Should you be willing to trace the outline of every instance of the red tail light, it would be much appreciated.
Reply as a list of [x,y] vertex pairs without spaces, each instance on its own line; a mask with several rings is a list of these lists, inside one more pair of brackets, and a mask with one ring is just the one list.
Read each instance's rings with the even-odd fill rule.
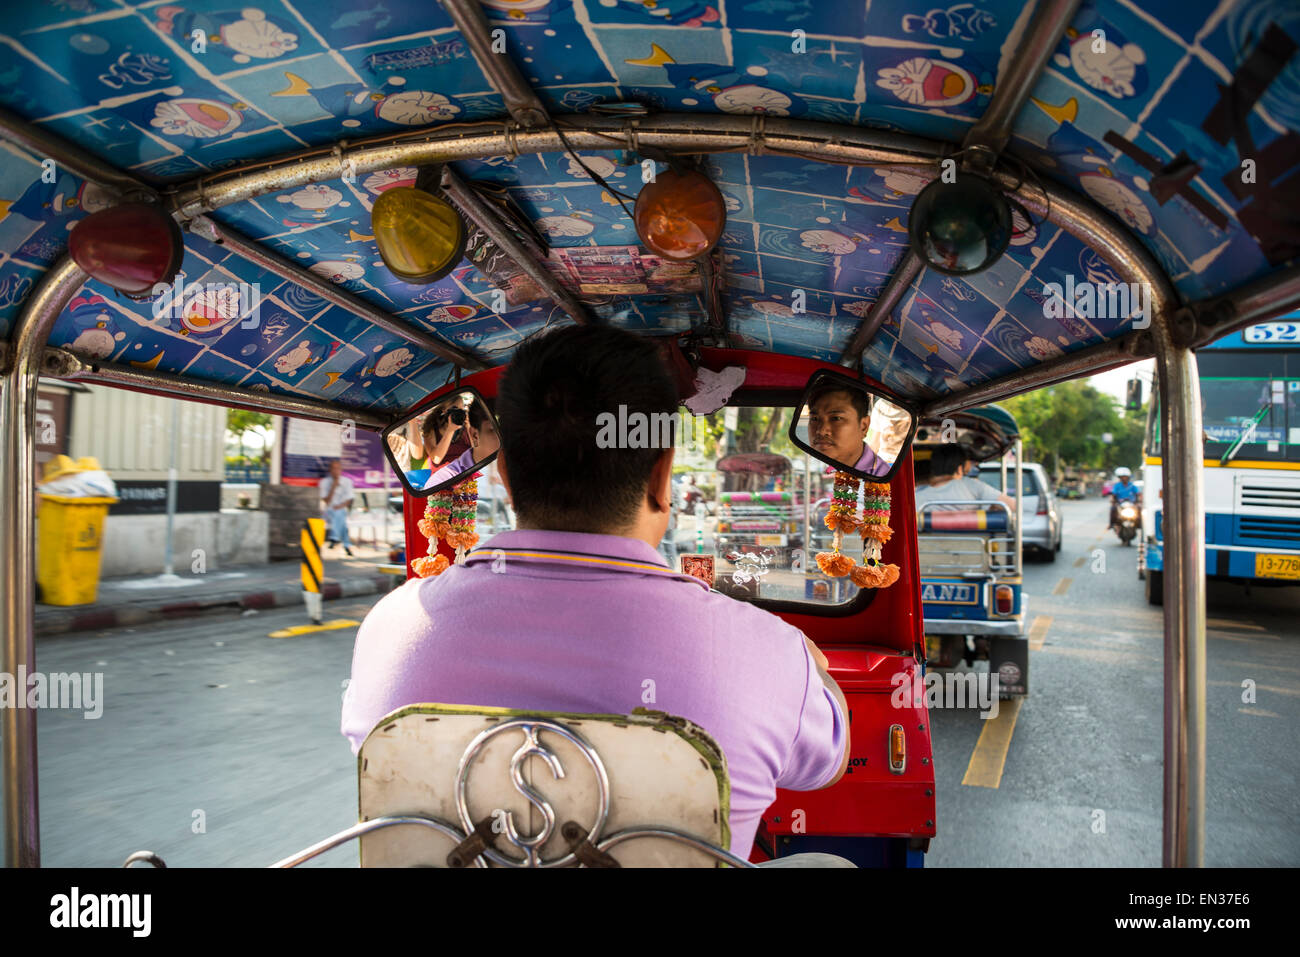
[[1047,514],[1046,496],[1042,495],[1038,495],[1038,502],[1036,514],[1041,515]]
[[1014,605],[1014,593],[1012,587],[1008,585],[998,585],[995,590],[995,610],[998,615],[1008,615],[1012,613]]

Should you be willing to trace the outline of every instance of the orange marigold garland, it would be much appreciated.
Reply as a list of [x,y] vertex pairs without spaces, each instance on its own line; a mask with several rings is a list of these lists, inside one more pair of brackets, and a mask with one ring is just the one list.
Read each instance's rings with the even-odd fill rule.
[[[825,523],[833,533],[833,552],[816,554],[816,561],[822,572],[831,577],[847,577],[860,588],[883,588],[893,584],[900,577],[897,565],[885,565],[880,562],[882,547],[893,534],[888,524],[891,504],[889,485],[884,483],[866,483],[862,516],[857,515],[857,500],[861,480],[849,473],[836,472],[832,501]],[[863,538],[864,558],[861,566],[840,551],[843,533],[857,531]]]
[[422,578],[439,575],[452,564],[445,555],[437,554],[437,543],[440,538],[456,550],[456,563],[463,563],[468,552],[479,540],[475,527],[477,504],[477,474],[458,485],[429,497],[424,514],[417,527],[429,542],[428,555],[412,561],[411,566],[416,575]]

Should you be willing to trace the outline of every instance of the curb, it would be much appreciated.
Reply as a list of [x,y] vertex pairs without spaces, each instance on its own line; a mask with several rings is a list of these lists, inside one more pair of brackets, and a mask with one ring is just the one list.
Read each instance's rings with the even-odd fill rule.
[[[305,609],[301,587],[297,583],[277,586],[269,590],[254,592],[225,592],[180,602],[158,601],[106,607],[72,608],[37,613],[34,633],[40,637],[84,631],[96,631],[166,620],[175,620],[223,612],[259,610],[297,606]],[[393,585],[391,576],[375,575],[322,581],[322,599],[326,601],[387,593]]]

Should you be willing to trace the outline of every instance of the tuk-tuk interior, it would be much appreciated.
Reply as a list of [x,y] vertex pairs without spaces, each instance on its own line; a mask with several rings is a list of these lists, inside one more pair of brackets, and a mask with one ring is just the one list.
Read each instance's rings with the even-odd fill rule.
[[[85,13],[65,3],[10,10],[0,51],[0,130],[8,157],[0,181],[0,454],[1,526],[4,672],[34,669],[32,496],[36,379],[47,375],[381,430],[427,398],[469,383],[491,400],[501,368],[520,341],[560,324],[602,322],[679,342],[690,375],[745,369],[735,401],[792,405],[812,370],[832,367],[874,385],[902,406],[930,418],[1154,355],[1164,396],[1167,674],[1164,861],[1197,864],[1203,841],[1205,694],[1204,532],[1199,515],[1200,406],[1192,347],[1300,303],[1297,229],[1276,211],[1295,208],[1294,104],[1294,17],[1273,0],[1231,0],[1201,14],[1175,3],[994,0],[968,23],[907,2],[807,4],[797,15],[765,5],[485,0],[389,3],[384,18],[362,17],[334,0],[308,5],[269,2],[237,12],[209,2]],[[892,486],[895,534],[885,553],[903,574],[895,585],[815,612],[796,600],[769,606],[816,640],[864,719],[892,674],[924,663],[910,452]],[[924,712],[905,774],[892,775],[872,756],[835,790],[799,797],[829,832],[922,842],[936,831]],[[909,231],[921,191],[961,170],[1013,203],[1005,253],[964,277]],[[676,262],[644,249],[628,201],[668,173],[701,175],[717,186],[725,213],[712,251]],[[394,224],[378,215],[390,190],[438,195],[465,229],[423,273],[389,269],[376,239]],[[34,712],[3,712],[5,863],[39,864]],[[784,794],[769,813],[769,833],[795,839]],[[1124,308],[1104,310],[1088,288],[1133,291]],[[408,534],[423,503],[406,498]]]

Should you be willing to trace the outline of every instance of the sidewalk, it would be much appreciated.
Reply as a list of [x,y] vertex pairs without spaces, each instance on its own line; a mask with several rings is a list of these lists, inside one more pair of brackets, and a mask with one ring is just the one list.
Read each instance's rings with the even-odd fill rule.
[[[63,607],[40,604],[35,605],[35,634],[41,636],[105,629],[221,612],[294,606],[301,608],[307,622],[298,561],[281,561],[262,565],[230,567],[200,575],[180,574],[178,583],[161,582],[158,576],[101,579],[95,604]],[[354,558],[348,558],[340,548],[326,549],[322,593],[324,600],[383,594],[402,583],[405,578],[381,573],[376,566],[388,563],[388,547],[353,546]]]

